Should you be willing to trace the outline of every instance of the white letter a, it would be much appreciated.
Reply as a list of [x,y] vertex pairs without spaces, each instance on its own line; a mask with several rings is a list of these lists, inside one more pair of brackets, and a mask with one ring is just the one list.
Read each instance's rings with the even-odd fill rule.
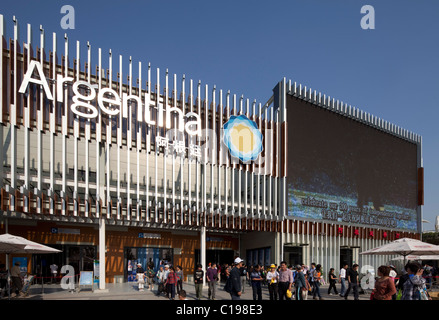
[[363,14],[367,13],[366,15],[362,17],[360,24],[362,29],[375,29],[375,11],[373,6],[369,5],[364,5],[361,9],[361,13]]
[[64,16],[63,16],[60,22],[61,28],[64,29],[75,29],[75,11],[73,6],[69,5],[63,5],[61,9],[61,13],[63,14],[68,13]]

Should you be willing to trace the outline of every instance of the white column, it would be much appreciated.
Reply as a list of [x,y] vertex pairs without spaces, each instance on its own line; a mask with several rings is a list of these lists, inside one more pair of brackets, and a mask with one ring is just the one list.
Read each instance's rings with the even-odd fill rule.
[[105,242],[106,242],[105,231],[105,219],[101,216],[99,220],[99,289],[101,290],[105,290],[106,281],[105,268],[106,263],[105,256],[106,247]]
[[[206,228],[203,224],[201,227],[200,236],[201,236],[200,239],[200,262],[204,270],[206,267]],[[203,276],[203,286],[205,286],[207,284]]]

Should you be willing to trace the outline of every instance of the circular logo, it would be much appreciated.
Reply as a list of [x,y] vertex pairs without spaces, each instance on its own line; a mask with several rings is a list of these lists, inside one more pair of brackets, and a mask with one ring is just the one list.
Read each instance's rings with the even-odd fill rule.
[[256,160],[263,149],[262,141],[263,137],[257,126],[256,122],[249,119],[243,115],[231,116],[228,122],[223,125],[223,140],[229,151],[232,156],[238,158],[243,162],[253,161]]

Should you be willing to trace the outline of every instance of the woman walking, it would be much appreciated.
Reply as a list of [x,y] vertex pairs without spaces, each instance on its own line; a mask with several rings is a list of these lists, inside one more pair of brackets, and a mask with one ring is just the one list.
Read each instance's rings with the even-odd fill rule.
[[179,296],[182,289],[183,291],[183,283],[184,277],[183,273],[182,268],[181,266],[176,266],[176,272],[175,272],[177,277],[178,277],[176,288],[177,288],[177,293]]
[[375,281],[375,287],[372,292],[372,300],[392,300],[392,295],[396,294],[396,288],[393,279],[389,276],[391,268],[383,265],[378,268],[378,274],[379,278]]
[[335,276],[334,272],[334,268],[330,268],[330,270],[328,276],[329,283],[328,294],[332,296],[331,289],[333,289],[335,294],[338,295],[338,293],[336,287],[336,283],[338,278]]
[[314,285],[313,298],[313,299],[317,299],[316,296],[318,296],[320,300],[323,300],[320,293],[320,288],[321,282],[320,282],[322,278],[321,266],[322,265],[318,264],[313,272]]
[[278,285],[279,273],[276,271],[276,267],[273,263],[270,267],[270,271],[267,273],[266,277],[268,285],[270,300],[278,300]]
[[[177,275],[175,273],[174,267],[170,267],[170,271],[166,279],[166,282],[165,282],[167,290],[167,298],[173,300],[175,300],[175,287],[177,283],[178,279]],[[168,296],[171,295],[171,297]]]

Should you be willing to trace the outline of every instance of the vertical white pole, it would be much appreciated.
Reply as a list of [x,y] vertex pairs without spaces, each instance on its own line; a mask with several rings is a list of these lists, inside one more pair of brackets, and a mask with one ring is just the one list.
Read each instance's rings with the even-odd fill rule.
[[[140,221],[141,200],[140,197],[140,155],[142,147],[142,126],[138,124],[139,128],[137,130],[137,144],[136,142],[137,148],[136,147],[137,153],[137,200],[136,221]],[[139,98],[141,101],[142,93],[142,69],[141,62],[139,62],[139,71],[138,80],[139,86],[138,90]],[[149,112],[147,109],[145,112]],[[142,107],[141,105],[138,107]],[[147,106],[148,108],[149,110],[149,106]],[[143,122],[143,118],[142,121],[140,122]],[[136,115],[139,116],[139,114]],[[137,119],[136,122],[138,121]]]
[[[215,149],[216,151],[215,145],[216,139],[214,140],[215,129],[216,115],[216,86],[213,87],[212,96],[212,107],[210,113],[211,111],[212,123],[212,129],[207,132],[209,132],[210,158],[210,163],[211,175],[210,179],[211,191],[210,190],[211,196],[210,212],[213,216],[215,207],[214,204],[214,164],[216,164],[216,154]],[[213,227],[214,220],[213,218],[212,221],[212,225]]]
[[223,215],[221,211],[222,209],[222,201],[221,188],[222,172],[223,158],[223,153],[221,141],[221,132],[223,125],[223,94],[222,90],[220,90],[219,97],[219,109],[218,113],[219,117],[219,126],[218,131],[219,135],[216,138],[220,143],[217,151],[219,156],[218,157],[219,160],[217,165],[218,167],[218,199],[219,219],[219,225],[222,226],[222,221]]
[[[150,216],[149,209],[150,211],[149,202],[149,160],[151,143],[150,138],[150,133],[151,129],[148,124],[146,126],[146,180],[146,187],[145,185],[146,193],[146,221],[149,222],[150,220]],[[148,86],[144,89],[148,92],[145,92],[145,96],[148,95],[151,97],[151,67],[149,62],[148,66],[147,79]],[[149,110],[150,105],[145,105],[145,114],[150,111]]]
[[[127,216],[127,220],[131,220],[132,213],[130,207],[131,209],[131,164],[130,155],[132,147],[132,109],[130,104],[128,103],[127,110],[128,108],[127,127],[127,141],[126,145],[127,167],[126,165],[127,170],[126,172],[127,180],[126,195],[127,201],[126,206]],[[129,60],[129,90],[128,94],[131,95],[132,85],[132,58],[130,55]],[[121,80],[122,78],[122,72],[121,74]]]
[[[231,174],[231,208],[233,221],[232,223],[232,227],[235,228],[235,180],[235,161],[232,157]],[[233,115],[235,115],[237,114],[236,109],[236,94],[234,94],[233,97]]]
[[[90,120],[88,119],[86,120],[85,135],[85,142],[84,140],[85,146],[85,195],[84,199],[85,207],[85,217],[88,217],[90,209],[89,204],[89,151],[90,129]],[[91,50],[89,42],[87,42],[87,77],[89,84],[91,80]]]
[[[38,122],[37,141],[37,155],[38,159],[37,172],[37,193],[38,197],[37,212],[42,214],[42,200],[41,196],[42,184],[42,141],[43,121],[44,97],[43,90],[40,90],[40,109],[37,115]],[[40,24],[40,61],[41,65],[44,65],[44,51],[45,39],[44,30]]]
[[[183,152],[180,158],[180,178],[181,176],[180,183],[180,208],[181,212],[183,212],[184,206],[184,196],[183,198],[184,192],[184,165],[185,153]],[[182,85],[182,102],[181,100],[182,108],[183,112],[185,112],[185,77],[183,74]],[[174,76],[174,100],[175,106],[177,109],[177,79],[175,74]],[[177,133],[182,136],[183,141],[185,140],[184,138],[184,134],[180,133]],[[190,193],[190,187],[188,184],[188,193]],[[173,206],[173,210],[175,210],[175,206]],[[175,219],[174,215],[173,214],[173,219]]]
[[[228,220],[229,214],[229,166],[230,168],[229,156],[230,155],[226,154],[226,161],[224,171],[224,211],[226,219],[226,228],[230,227],[229,226]],[[230,115],[230,91],[227,91],[226,100],[226,118],[229,119]]]
[[[106,182],[106,196],[107,214],[107,218],[110,219],[110,211],[113,209],[110,206],[111,195],[110,190],[110,168],[111,164],[110,159],[111,146],[112,134],[112,119],[109,115],[108,123],[106,129],[106,140],[105,144],[106,148],[106,173],[107,177]],[[112,53],[109,49],[109,73],[108,77],[109,87],[112,88]]]
[[[25,212],[29,212],[29,196],[28,198],[29,190],[29,184],[30,180],[29,175],[29,150],[30,128],[30,107],[31,105],[30,94],[28,94],[27,99],[26,108],[24,108],[24,116],[25,122],[24,131],[24,152],[25,156],[24,165],[24,173],[25,177],[24,182],[24,191],[25,195],[24,196],[25,202],[23,207]],[[29,23],[27,26],[27,57],[26,66],[28,67],[30,63],[31,55],[31,51],[32,35],[31,26]]]
[[17,108],[17,63],[18,35],[18,22],[14,15],[13,19],[14,23],[14,45],[13,68],[14,75],[13,80],[13,86],[14,90],[13,99],[12,98],[13,103],[10,107],[11,111],[10,118],[11,116],[10,126],[11,136],[10,140],[11,146],[10,158],[11,168],[11,178],[10,185],[12,190],[10,192],[10,210],[15,212],[15,195],[16,181],[17,161],[16,156],[17,140],[16,142],[17,134],[16,128]]
[[[192,177],[192,158],[189,158],[188,163],[189,163],[188,168],[188,206],[189,214],[192,210],[192,181],[191,183]],[[190,82],[189,87],[189,96],[190,112],[193,112],[193,81],[191,78]],[[183,95],[182,101],[183,107],[185,103],[184,94],[184,89],[182,89]],[[196,142],[192,136],[190,136],[190,143],[193,144]],[[192,223],[191,218],[191,214],[190,214],[189,215],[189,225]],[[183,85],[184,83],[184,75],[183,77]],[[196,164],[196,159],[195,162]]]
[[[167,148],[164,149],[163,158],[163,192],[164,196],[163,197],[164,219],[164,223],[168,223],[168,212],[167,191],[167,159],[168,153]],[[167,110],[170,108],[168,98],[169,97],[168,93],[169,89],[168,82],[168,69],[166,69],[165,76],[165,90],[163,98],[163,105],[166,109]],[[167,137],[166,132],[166,128],[167,124],[163,126],[163,135],[166,139]],[[181,181],[183,180],[182,178]]]
[[[199,222],[200,211],[199,200],[199,192],[200,188],[199,184],[200,166],[199,161],[196,161],[196,223],[198,226]],[[198,82],[197,91],[197,110],[198,114],[201,114],[201,81]],[[199,144],[199,137],[198,140],[198,146]]]
[[208,154],[208,142],[207,144],[208,136],[208,120],[209,122],[208,114],[209,110],[208,95],[208,86],[206,83],[205,88],[205,139],[204,158],[203,165],[204,163],[203,180],[203,189],[202,187],[203,193],[203,206],[202,210],[204,213],[204,221],[203,225],[205,225],[207,216],[207,171],[208,166],[207,162]]
[[105,233],[106,229],[105,220],[102,215],[101,215],[99,219],[99,289],[101,290],[105,290],[106,284],[106,274],[105,270],[106,262],[106,237]]
[[[122,146],[122,122],[123,120],[122,115],[122,111],[119,114],[119,121],[117,131],[117,188],[117,219],[120,220],[122,216],[122,205],[120,185],[121,181],[120,172],[121,174],[121,161],[120,154]],[[122,97],[123,91],[123,80],[122,61],[122,57],[123,56],[119,55],[119,96]]]
[[[50,142],[50,197],[49,201],[50,203],[50,214],[54,214],[54,198],[55,180],[54,176],[55,164],[55,129],[56,125],[55,121],[56,117],[56,109],[57,105],[56,98],[56,84],[54,81],[52,85],[53,97],[52,108],[52,112],[50,112],[50,132],[49,136]],[[52,63],[53,69],[52,74],[52,78],[56,80],[56,62],[57,46],[56,35],[57,34],[53,33],[53,56]]]
[[[175,199],[175,154],[176,153],[172,152],[172,183],[172,220],[174,225],[175,223],[175,213],[176,207],[175,209],[176,204]],[[177,78],[176,74],[174,74],[173,81],[173,107],[176,108],[177,106]],[[183,97],[181,104],[182,102],[182,107],[184,112],[184,99]],[[173,135],[172,134],[174,140],[176,135],[175,130],[174,128]],[[183,176],[184,175],[180,174],[181,179],[183,180]],[[183,206],[179,209],[183,212]],[[184,89],[184,77],[183,79],[183,83],[182,84]],[[171,117],[171,124],[172,122],[172,115]]]
[[[100,191],[100,156],[102,129],[102,117],[100,107],[97,120],[96,127],[96,188],[95,192],[96,196],[96,217],[102,218],[102,214],[100,211],[100,200],[101,196]],[[98,89],[101,90],[102,84],[102,56],[101,47],[98,50]]]
[[[79,120],[77,114],[74,117],[74,197],[73,195],[74,201],[74,216],[78,215],[79,206],[78,199],[78,150],[79,128]],[[76,53],[77,60],[76,71],[76,80],[78,81],[80,78],[80,44],[77,40]]]
[[[200,253],[201,263],[204,271],[206,268],[206,228],[204,224],[202,226],[201,224],[200,241]],[[204,278],[203,276],[203,286],[206,286],[205,276]]]
[[[68,132],[67,131],[68,125],[67,121],[68,117],[68,94],[67,90],[63,90],[61,94],[64,94],[63,100],[64,108],[64,114],[62,117],[62,168],[62,215],[66,214],[67,205],[66,200],[67,178],[67,136]],[[67,77],[68,75],[69,58],[68,51],[68,38],[66,33],[64,36],[65,41],[64,50],[65,59],[64,76]]]
[[[238,185],[238,213],[239,221],[241,221],[242,207],[241,205],[242,201],[242,179],[243,171],[242,169],[243,165],[237,159],[237,165]],[[241,95],[239,103],[239,115],[243,114],[243,96]]]
[[[157,138],[156,138],[155,145],[155,171],[154,169],[155,177],[155,215],[154,215],[156,224],[158,221],[158,211],[159,207],[158,203],[159,199],[159,195],[158,184],[159,180],[158,175],[158,160],[159,150],[157,142]],[[156,136],[157,137],[160,131],[159,126],[160,118],[164,115],[160,115],[159,108],[160,110],[159,104],[160,106],[160,70],[161,69],[157,68],[157,87],[156,98],[157,114],[156,132]]]

